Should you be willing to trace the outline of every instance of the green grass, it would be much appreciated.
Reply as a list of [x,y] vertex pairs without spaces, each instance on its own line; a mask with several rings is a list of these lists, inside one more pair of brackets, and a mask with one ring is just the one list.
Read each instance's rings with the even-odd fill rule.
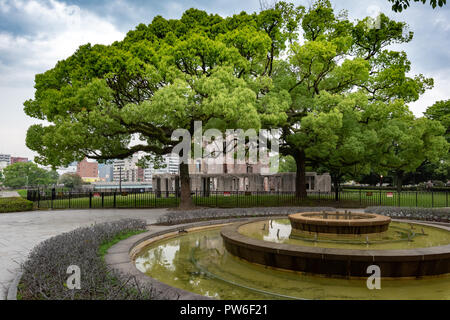
[[[413,207],[447,207],[450,203],[450,194],[445,192],[430,192],[402,191],[399,195],[396,191],[382,190],[362,190],[361,192],[358,190],[348,190],[343,193],[342,199],[360,202],[369,206],[390,206]],[[390,197],[387,195],[389,194],[393,195]]]
[[26,199],[27,197],[27,190],[25,189],[18,189],[20,190],[15,190],[21,197]]
[[133,231],[123,232],[118,235],[115,237],[110,241],[102,243],[102,244],[99,248],[98,253],[101,258],[104,259],[104,257],[107,253],[109,249],[110,248],[114,245],[121,241],[126,239],[134,235],[136,235],[148,231],[146,230],[139,230],[137,231]]

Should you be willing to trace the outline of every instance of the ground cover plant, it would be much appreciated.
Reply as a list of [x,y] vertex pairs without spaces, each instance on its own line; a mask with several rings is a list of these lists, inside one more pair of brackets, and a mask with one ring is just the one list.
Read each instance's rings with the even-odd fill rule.
[[[31,252],[27,260],[22,266],[23,274],[18,289],[18,298],[36,300],[59,300],[82,299],[106,300],[123,299],[152,299],[156,297],[154,290],[147,285],[139,283],[134,277],[120,274],[108,268],[104,261],[102,256],[111,245],[127,236],[146,230],[146,224],[144,220],[128,219],[94,225],[89,227],[80,228],[48,239],[36,246]],[[77,290],[68,289],[66,283],[68,277],[67,268],[71,265],[78,265],[81,271],[81,289]]]
[[25,211],[29,211],[33,209],[33,202],[27,200],[20,197],[9,197],[5,198],[0,198],[0,213],[15,212]]

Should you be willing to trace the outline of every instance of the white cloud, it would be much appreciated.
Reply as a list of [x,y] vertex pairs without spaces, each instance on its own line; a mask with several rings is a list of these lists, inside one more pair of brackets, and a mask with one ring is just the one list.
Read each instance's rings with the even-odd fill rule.
[[115,26],[106,20],[88,11],[53,0],[45,1],[32,0],[28,1],[14,0],[16,1],[0,0],[0,12],[14,14],[17,20],[27,24],[35,32],[19,35],[9,31],[0,30],[0,93],[0,152],[31,157],[34,153],[25,147],[25,137],[28,126],[39,121],[27,117],[22,110],[24,101],[31,98],[34,94],[33,85],[34,75],[45,71],[54,66],[58,60],[64,59],[71,55],[79,46],[89,42],[94,43],[109,44],[124,37],[124,33],[119,31]]
[[450,82],[450,68],[447,68],[438,73],[433,73],[434,85],[433,89],[427,91],[420,97],[418,101],[408,104],[412,112],[418,117],[423,116],[423,112],[425,112],[428,107],[432,105],[437,101],[442,100],[446,100],[450,99],[450,94],[448,89],[448,85]]
[[[95,15],[76,6],[71,6],[52,0],[44,2],[36,0],[26,1],[14,0],[16,1],[6,1],[7,5],[2,7],[10,7],[16,11],[21,20],[29,22],[36,32],[28,35],[15,35],[10,32],[0,32],[0,55],[7,63],[0,64],[0,70],[3,75],[0,86],[7,80],[9,84],[24,81],[23,76],[29,77],[28,73],[37,73],[42,72],[54,66],[57,61],[68,57],[81,45],[89,42],[94,43],[109,44],[124,37],[124,33],[120,32],[113,24]],[[23,75],[24,70],[27,75]]]

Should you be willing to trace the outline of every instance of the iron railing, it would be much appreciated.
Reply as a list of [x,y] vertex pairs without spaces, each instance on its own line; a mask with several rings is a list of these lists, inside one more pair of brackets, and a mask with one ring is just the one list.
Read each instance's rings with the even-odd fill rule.
[[[362,189],[348,189],[339,191],[337,202],[335,192],[308,192],[308,197],[296,197],[295,192],[261,191],[193,191],[192,198],[195,205],[202,207],[221,207],[225,208],[238,207],[290,206],[301,205],[305,206],[326,205],[341,207],[392,206],[411,207],[449,207],[449,191],[403,191],[399,192],[391,190],[370,190]],[[172,191],[129,190],[120,192],[119,190],[97,191],[78,191],[47,189],[28,190],[27,198],[35,203],[36,208],[64,209],[69,208],[77,209],[86,208],[162,208],[177,207],[180,201],[179,193]]]

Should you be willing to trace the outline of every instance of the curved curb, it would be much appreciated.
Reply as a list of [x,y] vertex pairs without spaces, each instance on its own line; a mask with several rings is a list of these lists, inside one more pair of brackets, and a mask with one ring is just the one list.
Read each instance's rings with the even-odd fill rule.
[[11,283],[8,288],[7,297],[6,295],[6,300],[17,300],[17,295],[18,285],[20,281],[23,274],[22,270],[21,272],[20,270],[16,275],[14,279]]
[[[276,268],[341,277],[362,277],[366,275],[367,267],[375,263],[381,267],[383,277],[406,277],[429,276],[448,274],[450,269],[450,244],[434,247],[398,250],[369,250],[341,249],[317,247],[310,247],[279,243],[270,243],[266,241],[247,237],[239,233],[238,229],[249,222],[243,222],[223,227],[221,233],[226,249],[232,254],[247,261]],[[438,226],[434,225],[435,228],[450,230],[449,227]]]
[[155,291],[157,295],[157,299],[170,300],[215,300],[212,298],[208,297],[171,286],[155,279],[139,271],[135,265],[133,258],[137,255],[137,253],[145,247],[148,240],[167,237],[172,235],[175,236],[179,233],[187,230],[216,225],[221,225],[236,222],[253,220],[256,218],[239,218],[235,219],[227,219],[213,220],[184,224],[173,226],[164,226],[150,225],[150,231],[130,237],[119,242],[110,248],[104,258],[107,267],[117,272],[135,277],[138,282],[143,285],[150,285]]

